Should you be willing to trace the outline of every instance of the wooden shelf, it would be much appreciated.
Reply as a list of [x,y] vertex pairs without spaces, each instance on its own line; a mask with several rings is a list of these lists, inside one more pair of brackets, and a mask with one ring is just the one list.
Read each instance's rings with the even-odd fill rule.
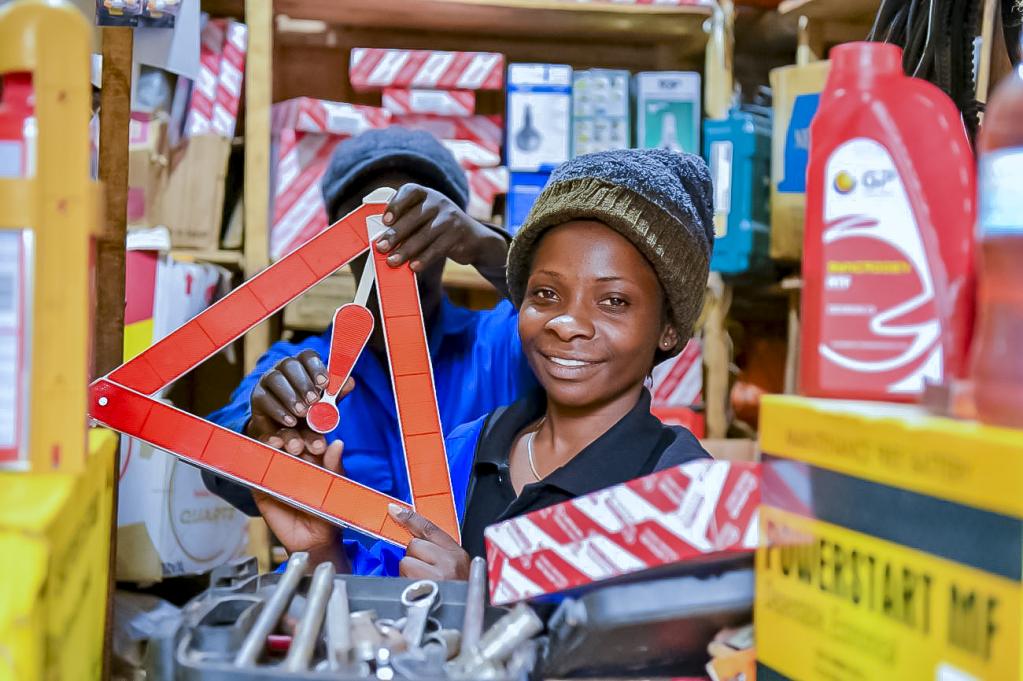
[[778,7],[778,12],[783,15],[804,16],[812,20],[834,22],[867,24],[871,23],[880,5],[879,0],[783,0]]
[[295,19],[311,19],[354,28],[470,34],[476,36],[522,39],[537,41],[591,42],[603,38],[613,38],[617,44],[648,44],[652,42],[685,41],[686,51],[694,55],[703,51],[707,40],[702,24],[712,13],[712,7],[704,5],[673,6],[659,5],[631,5],[567,2],[563,0],[390,0],[274,0],[275,11]]
[[445,286],[457,288],[492,291],[494,290],[493,286],[473,267],[459,264],[449,260],[445,266],[442,281]]
[[216,264],[240,267],[243,262],[243,251],[231,250],[199,251],[181,250],[171,250],[171,256],[178,260],[193,262],[206,262]]

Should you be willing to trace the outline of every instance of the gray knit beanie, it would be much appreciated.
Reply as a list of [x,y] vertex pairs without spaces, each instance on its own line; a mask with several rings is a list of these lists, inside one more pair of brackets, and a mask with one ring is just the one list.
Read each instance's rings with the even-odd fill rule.
[[681,352],[693,329],[702,308],[714,239],[711,179],[707,165],[699,156],[660,149],[607,151],[577,157],[556,169],[514,239],[509,251],[507,277],[513,304],[521,307],[534,249],[545,230],[573,220],[588,219],[600,221],[629,239],[652,265],[667,298],[672,322],[682,341],[666,357]]
[[334,151],[329,165],[321,181],[321,187],[328,215],[333,219],[338,206],[355,186],[378,173],[397,170],[426,186],[441,192],[464,210],[469,200],[469,187],[465,172],[448,149],[430,133],[391,126],[387,128],[367,131],[340,143]]

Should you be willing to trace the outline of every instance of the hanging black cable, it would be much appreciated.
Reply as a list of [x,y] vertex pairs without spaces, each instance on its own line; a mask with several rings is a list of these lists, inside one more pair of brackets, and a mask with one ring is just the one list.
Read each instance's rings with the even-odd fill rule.
[[926,79],[940,87],[956,104],[962,113],[967,130],[972,141],[977,131],[980,106],[976,100],[976,84],[974,76],[974,41],[979,32],[979,24],[983,0],[882,0],[869,35],[868,40],[892,43],[903,47],[903,68],[907,74]]

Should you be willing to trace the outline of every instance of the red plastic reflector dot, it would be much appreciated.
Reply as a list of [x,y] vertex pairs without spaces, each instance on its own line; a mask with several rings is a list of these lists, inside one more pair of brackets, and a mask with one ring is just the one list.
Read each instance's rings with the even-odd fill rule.
[[324,434],[331,432],[336,428],[339,422],[339,413],[336,406],[325,402],[317,402],[310,407],[306,417],[310,428],[319,433]]

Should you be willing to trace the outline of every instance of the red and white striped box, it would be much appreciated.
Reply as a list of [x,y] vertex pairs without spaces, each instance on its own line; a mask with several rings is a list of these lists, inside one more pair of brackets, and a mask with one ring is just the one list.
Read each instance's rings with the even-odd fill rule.
[[475,92],[466,90],[432,90],[385,88],[382,94],[382,107],[395,115],[422,114],[463,117],[475,114]]
[[328,218],[321,194],[320,182],[336,146],[344,139],[373,128],[387,127],[391,121],[391,114],[383,109],[307,98],[298,98],[275,104],[271,113],[274,147],[272,151],[273,205],[270,232],[270,254],[272,259],[279,259],[328,227]]
[[509,179],[509,173],[506,167],[472,169],[467,171],[470,189],[470,197],[466,212],[472,217],[481,220],[488,221],[492,219],[494,202],[498,194],[508,193]]
[[472,52],[456,52],[369,48],[352,48],[349,66],[349,81],[355,90],[374,90],[388,87],[399,88],[419,88],[449,90],[499,90],[503,87],[504,75],[504,56],[496,53]]
[[221,56],[225,40],[226,22],[222,20],[208,20],[202,28],[200,40],[200,66],[198,76],[193,86],[185,127],[185,136],[189,137],[211,133],[219,79]]
[[386,127],[392,123],[392,114],[381,108],[328,101],[305,97],[299,97],[274,104],[271,113],[271,124],[274,134],[287,130],[303,132],[350,136],[359,134],[369,129]]
[[212,126],[213,132],[232,139],[235,133],[244,76],[248,33],[246,24],[231,20],[226,23],[225,37],[220,61],[215,100],[212,115]]
[[491,600],[496,606],[556,593],[677,563],[705,561],[755,550],[758,542],[758,508],[760,501],[760,464],[713,461],[708,459],[691,462],[487,527],[485,534]]
[[439,139],[457,159],[463,168],[486,168],[499,166],[501,159],[501,145],[503,134],[503,124],[500,116],[477,115],[463,118],[412,114],[393,118],[394,124],[411,129],[428,131]]
[[702,341],[697,337],[690,340],[682,353],[656,366],[652,373],[653,382],[651,386],[652,403],[651,412],[666,424],[682,426],[690,430],[696,437],[701,438],[705,436],[705,420],[702,411],[698,411],[693,407],[702,403],[703,373]]

